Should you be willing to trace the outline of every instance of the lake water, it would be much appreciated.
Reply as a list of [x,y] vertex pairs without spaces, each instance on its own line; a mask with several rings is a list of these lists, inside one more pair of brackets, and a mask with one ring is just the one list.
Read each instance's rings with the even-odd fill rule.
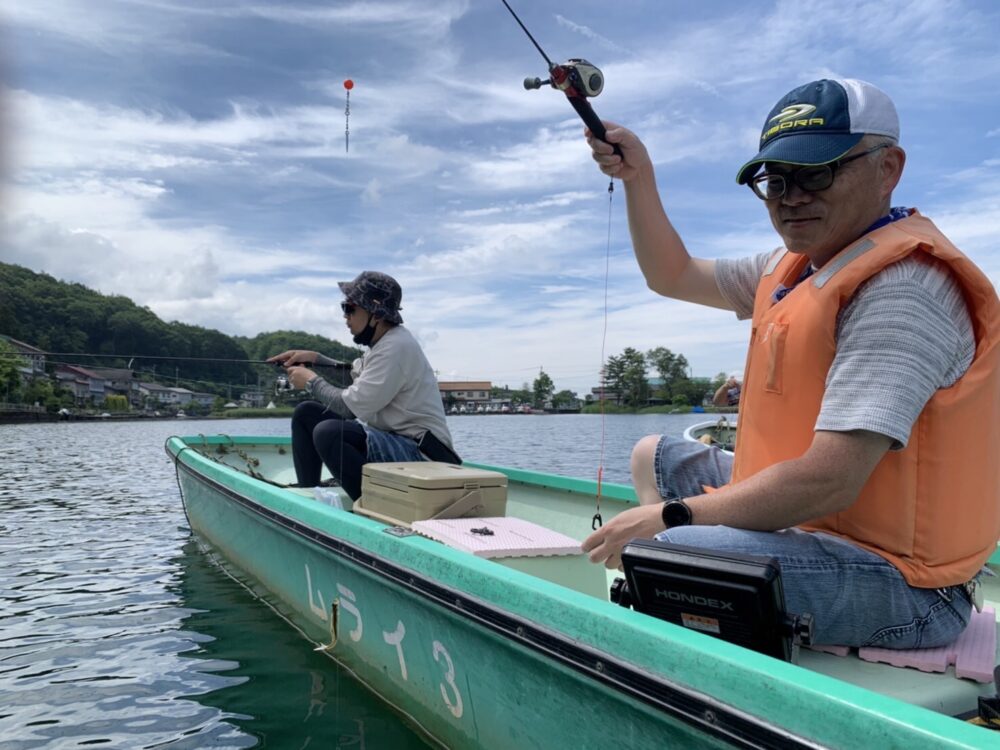
[[[205,748],[427,748],[406,721],[311,646],[294,629],[202,555],[187,526],[172,465],[162,448],[167,437],[175,434],[288,435],[288,419],[32,424],[0,426],[4,446],[0,472],[0,746],[6,750],[91,747],[196,749]],[[598,415],[449,417],[457,449],[468,460],[595,479],[600,459],[603,421]],[[605,481],[627,483],[630,448],[643,435],[662,432],[678,435],[707,415],[608,415],[603,422]]]

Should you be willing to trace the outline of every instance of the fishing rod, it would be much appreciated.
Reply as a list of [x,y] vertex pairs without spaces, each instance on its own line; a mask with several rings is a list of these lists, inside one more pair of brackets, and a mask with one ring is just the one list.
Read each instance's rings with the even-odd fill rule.
[[[80,357],[129,360],[125,369],[131,370],[133,362],[137,359],[159,360],[179,362],[249,364],[263,364],[283,369],[282,363],[263,360],[224,358],[185,357],[161,355],[128,355],[64,352],[41,352],[52,365],[87,368],[88,364],[54,359],[56,357]],[[285,374],[279,374],[276,378],[274,389],[276,395],[295,390]],[[351,368],[352,364],[334,359],[332,364],[321,364],[315,366],[343,371]],[[231,387],[231,384],[220,383],[189,378],[185,378],[185,382],[213,386]],[[0,360],[9,359],[23,359],[30,355],[0,352]],[[313,363],[302,363],[307,367],[313,367]]]
[[[523,83],[525,89],[530,90],[538,89],[545,85],[562,91],[579,116],[595,136],[607,144],[606,129],[588,101],[588,97],[596,97],[602,92],[604,84],[604,76],[598,68],[583,58],[572,58],[561,64],[553,63],[506,0],[501,0],[516,21],[542,56],[548,67],[549,78],[542,80],[537,77],[526,77]],[[615,155],[623,156],[617,144],[608,144],[613,146]]]
[[[118,355],[97,355],[73,353],[45,353],[47,363],[56,367],[65,366],[83,369],[92,368],[99,370],[113,368],[55,359],[52,356],[86,356],[110,358],[125,358]],[[149,358],[176,360],[183,361],[245,363],[272,365],[280,370],[284,367],[279,363],[260,360],[166,357],[154,357]],[[194,384],[216,388],[247,388],[250,384],[228,383],[187,377],[183,377],[183,382],[188,385]],[[289,381],[287,374],[279,373],[276,377],[273,389],[276,395],[296,390]],[[317,365],[315,366],[335,369],[339,371],[346,371],[350,364],[337,361],[334,365]],[[7,353],[0,353],[0,361],[7,360],[23,359],[26,355],[22,355]],[[303,363],[302,366],[313,368],[313,363]],[[131,359],[128,367],[124,369],[131,371]],[[171,376],[160,374],[163,379]]]
[[[195,362],[214,362],[240,364],[261,364],[282,366],[278,363],[262,360],[225,358],[189,357],[158,355],[108,354],[65,352],[41,352],[40,354],[47,357],[82,357],[120,359],[129,359],[127,370],[135,360],[157,360]],[[318,366],[325,367],[350,368],[351,364],[343,361],[333,360],[334,364]],[[28,354],[10,353],[0,353],[0,358],[22,358],[32,356]]]

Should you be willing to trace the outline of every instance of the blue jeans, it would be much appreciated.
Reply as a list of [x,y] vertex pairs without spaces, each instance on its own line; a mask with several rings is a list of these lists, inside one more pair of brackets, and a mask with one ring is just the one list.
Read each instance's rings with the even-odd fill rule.
[[[904,649],[942,646],[953,642],[968,624],[972,604],[963,585],[930,590],[909,586],[897,568],[882,557],[837,536],[791,528],[773,532],[754,531],[720,526],[689,526],[670,529],[656,536],[661,541],[741,554],[761,555],[776,559],[780,566],[787,612],[813,615],[813,641],[818,644]],[[730,480],[733,457],[713,447],[663,435],[657,447],[654,462],[658,490],[663,498],[686,497],[703,494],[702,485],[720,486]]]

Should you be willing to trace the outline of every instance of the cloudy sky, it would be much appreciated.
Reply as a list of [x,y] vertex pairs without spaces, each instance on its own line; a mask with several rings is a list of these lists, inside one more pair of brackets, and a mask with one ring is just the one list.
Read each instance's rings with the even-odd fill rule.
[[[544,369],[560,388],[586,391],[596,383],[602,354],[664,346],[687,357],[696,376],[741,370],[748,330],[730,314],[658,298],[646,288],[631,252],[620,189],[609,210],[606,179],[594,167],[574,113],[560,92],[523,90],[522,78],[545,74],[543,60],[498,0],[240,1],[220,0],[0,0],[5,149],[0,258],[148,306],[161,317],[244,335],[282,328],[302,329],[346,341],[336,283],[369,268],[392,273],[404,288],[404,316],[443,379],[482,379],[518,387]],[[651,0],[512,1],[551,59],[585,57],[605,71],[606,88],[593,105],[602,118],[628,125],[642,137],[654,158],[664,203],[693,255],[732,258],[778,245],[761,203],[733,180],[737,167],[753,154],[763,118],[779,96],[800,83],[827,76],[866,78],[889,92],[898,106],[909,164],[894,201],[928,213],[997,283],[1000,279],[1000,5],[989,0],[710,2]],[[350,98],[350,151],[345,150],[345,86],[348,77],[356,83]]]

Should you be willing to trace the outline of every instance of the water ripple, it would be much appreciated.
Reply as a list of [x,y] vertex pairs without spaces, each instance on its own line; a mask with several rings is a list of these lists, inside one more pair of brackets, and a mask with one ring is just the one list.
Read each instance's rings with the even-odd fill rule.
[[[194,545],[180,502],[173,467],[161,448],[166,438],[183,426],[185,433],[286,433],[287,420],[263,420],[254,423],[62,424],[3,426],[6,450],[0,474],[0,742],[5,750],[74,747],[167,748],[174,750],[267,746],[338,746],[344,737],[367,735],[367,746],[426,747],[398,716],[347,677],[263,605],[211,564]],[[288,723],[288,716],[308,714],[312,706],[313,720]],[[328,704],[337,708],[320,717],[314,706]]]

